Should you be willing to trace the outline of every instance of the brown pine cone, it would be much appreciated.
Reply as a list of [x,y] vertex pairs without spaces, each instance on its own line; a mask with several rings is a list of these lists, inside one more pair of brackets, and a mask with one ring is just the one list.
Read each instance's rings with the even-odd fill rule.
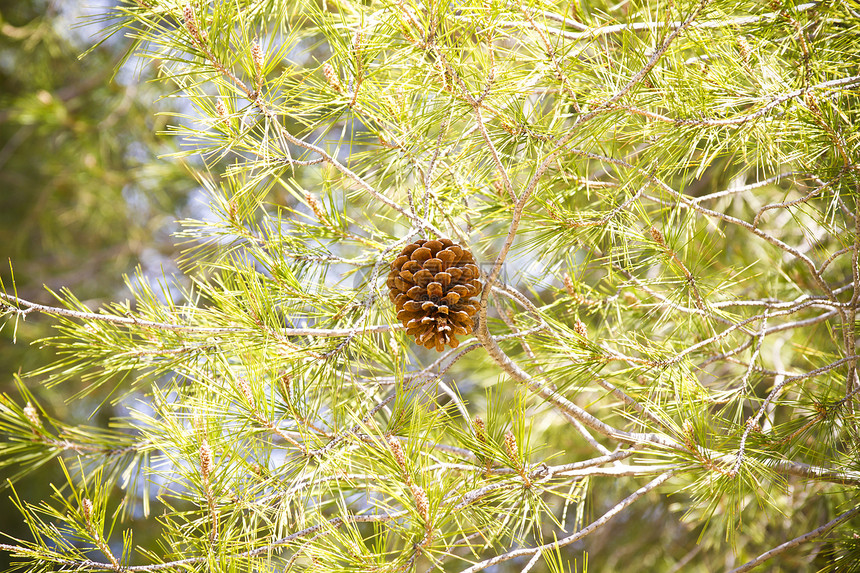
[[470,251],[448,239],[429,240],[419,240],[405,247],[392,264],[387,283],[390,290],[389,295],[397,310],[397,317],[406,328],[407,335],[414,336],[417,343],[429,349],[434,348],[441,352],[447,346],[456,347],[459,343],[455,335],[470,334],[474,327],[472,316],[478,312],[480,303],[472,299],[482,292],[478,268]]

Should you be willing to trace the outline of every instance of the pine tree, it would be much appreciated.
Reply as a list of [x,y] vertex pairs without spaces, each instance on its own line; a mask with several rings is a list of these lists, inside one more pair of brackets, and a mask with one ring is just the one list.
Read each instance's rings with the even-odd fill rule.
[[[34,537],[1,545],[25,570],[136,571],[481,571],[497,565],[504,570],[747,571],[760,564],[792,570],[855,570],[860,559],[857,334],[860,299],[860,192],[858,114],[860,8],[853,2],[727,2],[723,0],[603,3],[292,0],[188,2],[136,0],[103,18],[104,33],[133,36],[136,56],[156,61],[176,113],[171,129],[209,202],[201,216],[181,222],[182,277],[140,275],[129,281],[132,300],[91,309],[67,291],[50,307],[23,299],[6,283],[2,297],[7,329],[35,312],[53,316],[58,332],[44,341],[59,357],[0,402],[4,465],[60,464],[67,478],[51,499],[16,501]],[[54,418],[26,387],[81,378],[92,390],[109,383],[128,412],[107,427],[85,427]],[[143,511],[160,533],[158,546],[138,547],[124,520]],[[452,260],[475,304],[454,310]],[[446,313],[463,312],[456,344],[446,337]],[[477,276],[459,255],[440,255],[451,243],[473,254]]]

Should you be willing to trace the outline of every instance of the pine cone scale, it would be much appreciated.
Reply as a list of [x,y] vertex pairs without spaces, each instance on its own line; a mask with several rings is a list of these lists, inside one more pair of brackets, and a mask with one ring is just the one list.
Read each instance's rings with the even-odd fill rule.
[[421,287],[427,287],[428,284],[433,281],[434,277],[433,273],[426,269],[422,269],[413,275],[413,282],[417,285]]
[[412,260],[416,261],[423,264],[423,263],[428,260],[432,257],[432,253],[429,248],[424,247],[420,247],[411,253]]
[[391,269],[386,283],[389,289],[389,298],[395,305],[397,318],[405,326],[407,334],[414,337],[418,344],[441,351],[447,346],[456,347],[460,343],[455,336],[469,334],[474,328],[472,317],[477,312],[481,304],[471,298],[479,295],[484,287],[479,280],[479,270],[470,251],[448,239],[443,238],[436,240],[419,240],[403,248],[391,265]]

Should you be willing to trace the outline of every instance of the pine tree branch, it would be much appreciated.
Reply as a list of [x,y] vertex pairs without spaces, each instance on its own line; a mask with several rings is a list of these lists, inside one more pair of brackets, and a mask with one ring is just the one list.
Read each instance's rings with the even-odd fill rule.
[[[601,454],[605,455],[609,455],[610,451],[604,446],[595,440],[588,430],[579,420],[574,417],[566,414],[565,417],[568,421],[586,441],[590,445]],[[528,358],[535,364],[535,368],[543,379],[545,384],[551,387],[550,379],[542,367],[537,362],[537,357],[525,337],[521,335],[518,339]],[[502,309],[500,315],[512,332],[517,335],[521,334],[509,315]]]
[[[5,299],[8,303],[0,303],[0,310],[11,312],[23,317],[33,312],[91,321],[104,322],[144,328],[151,328],[159,330],[192,332],[208,334],[247,333],[255,330],[243,327],[206,327],[187,324],[158,322],[140,319],[132,315],[126,316],[83,312],[57,307],[53,307],[30,302],[5,293],[0,292],[0,298]],[[338,329],[290,328],[277,329],[277,332],[285,336],[340,337],[348,337],[359,333],[364,334],[379,333],[402,330],[402,325],[372,325],[360,328]]]
[[761,417],[768,409],[771,403],[778,394],[788,385],[799,380],[806,379],[831,370],[845,364],[855,364],[858,357],[854,356],[849,356],[805,374],[786,378],[774,386],[760,407],[747,421],[741,438],[735,463],[732,471],[732,475],[737,474],[744,460],[745,446],[750,433],[755,426],[760,423]]
[[[391,394],[373,407],[370,411],[363,416],[360,421],[347,431],[341,433],[334,437],[324,446],[315,450],[308,450],[306,455],[310,457],[316,457],[324,455],[338,444],[353,435],[356,435],[362,427],[365,424],[379,411],[386,406],[397,397],[397,392],[392,392]],[[431,377],[424,375],[420,375],[413,376],[404,391],[408,391],[411,389],[423,388],[437,378],[442,376],[446,370],[453,366],[463,355],[479,347],[475,344],[464,348],[460,348],[453,356],[448,364]],[[446,357],[442,357],[433,364],[440,363]]]
[[830,80],[779,95],[773,98],[766,104],[754,112],[731,118],[703,118],[699,119],[679,118],[674,118],[634,107],[629,105],[619,105],[614,108],[619,109],[651,119],[679,126],[713,127],[742,125],[765,116],[773,109],[790,100],[800,98],[816,91],[837,88],[847,89],[860,84],[860,76],[850,76],[842,78]]
[[[857,315],[856,309],[860,304],[860,201],[856,197],[860,197],[860,184],[855,184],[855,209],[853,214],[854,228],[854,239],[852,257],[852,267],[853,293],[846,319],[843,323],[844,327],[843,338],[847,356],[856,355]],[[845,398],[860,391],[860,378],[858,374],[857,358],[855,357],[850,366],[846,379]],[[856,440],[858,436],[856,423],[852,425]],[[849,406],[853,414],[856,408],[853,400]]]
[[860,505],[841,514],[836,518],[816,529],[788,541],[762,554],[739,567],[733,569],[728,573],[742,573],[752,570],[757,566],[788,550],[823,536],[830,532],[833,529],[860,513]]
[[[558,16],[552,17],[550,13],[542,13],[545,17],[558,21],[562,21],[567,25],[579,28],[581,32],[571,32],[548,26],[541,26],[548,33],[555,34],[570,40],[577,40],[596,39],[603,36],[634,31],[654,31],[658,26],[670,29],[677,29],[685,25],[685,21],[677,21],[664,24],[655,22],[635,22],[631,23],[607,25],[589,28]],[[705,21],[691,24],[692,28],[704,30],[709,29],[731,28],[761,23],[774,20],[781,16],[782,11],[776,11],[754,16],[748,16]],[[791,7],[794,12],[805,12],[816,8],[821,2],[809,2]],[[498,23],[503,26],[518,29],[524,27],[526,23],[508,20],[503,20]]]
[[549,166],[566,147],[568,142],[572,140],[578,132],[577,128],[611,107],[615,102],[619,100],[644,78],[666,52],[671,44],[689,24],[696,18],[709,0],[702,0],[698,6],[684,22],[668,36],[661,46],[653,53],[644,67],[635,74],[627,83],[604,102],[591,111],[577,117],[568,135],[555,142],[555,149],[547,155],[537,167],[533,175],[514,205],[513,214],[508,233],[490,272],[487,276],[481,300],[481,308],[479,312],[479,320],[482,325],[486,324],[486,306],[489,290],[497,280],[504,262],[516,236],[525,206]]
[[860,484],[860,472],[854,471],[842,471],[831,468],[826,468],[788,460],[778,460],[772,465],[776,470],[785,472],[796,477],[806,478],[839,484],[852,485],[856,486]]
[[691,202],[696,203],[718,199],[732,195],[736,195],[771,185],[779,182],[786,178],[797,176],[803,176],[809,178],[813,177],[811,174],[799,171],[788,171],[771,177],[759,180],[749,184],[738,186],[733,186],[727,189],[696,197],[691,198]]
[[405,218],[412,221],[421,228],[428,228],[434,231],[437,235],[442,236],[441,232],[428,221],[404,209],[397,203],[380,193],[362,177],[344,165],[321,147],[305,141],[294,136],[286,129],[272,110],[270,105],[262,98],[260,91],[251,89],[246,85],[205,46],[203,42],[199,41],[194,42],[211,64],[226,78],[242,91],[249,100],[253,102],[263,115],[267,117],[271,123],[277,130],[280,137],[292,144],[318,155],[325,161],[355,183],[378,201],[399,213]]
[[[750,223],[724,213],[705,208],[670,186],[652,174],[625,161],[574,148],[567,148],[573,153],[632,169],[642,174],[662,189],[678,199],[678,206],[683,206],[704,214],[741,227],[756,235],[802,262],[810,271],[816,283],[825,293],[831,301],[838,302],[834,291],[818,274],[814,262],[798,250],[790,246],[779,239],[758,229]],[[573,136],[571,135],[559,141],[561,147]],[[843,323],[847,320],[845,313],[839,310]],[[642,196],[660,201],[647,195]],[[859,75],[856,82],[860,83]]]
[[604,526],[619,513],[638,499],[665,482],[673,476],[676,471],[672,470],[662,474],[621,501],[586,527],[569,536],[548,544],[542,545],[537,547],[514,550],[492,558],[481,561],[461,571],[460,573],[474,573],[496,564],[515,558],[553,550],[570,544],[583,538]]
[[[209,556],[192,557],[171,561],[136,566],[99,562],[88,560],[77,560],[64,558],[51,554],[47,554],[37,549],[32,549],[18,545],[0,544],[0,549],[15,555],[28,556],[69,568],[75,571],[91,571],[138,572],[142,573],[175,569],[206,563],[210,558]],[[405,517],[409,511],[401,511],[395,513],[371,515],[354,515],[329,519],[326,523],[309,527],[248,551],[222,555],[223,559],[236,560],[271,554],[286,547],[297,540],[330,528],[337,528],[347,523],[383,523]]]
[[636,400],[603,378],[595,378],[595,382],[610,392],[614,396],[633,408],[643,416],[657,426],[669,431],[669,426],[666,421],[662,420],[655,414]]
[[779,239],[755,227],[750,223],[730,215],[702,207],[690,201],[687,197],[671,188],[663,182],[659,182],[661,187],[679,200],[679,206],[686,206],[700,213],[743,228],[789,254],[807,266],[816,282],[832,301],[837,299],[829,285],[816,274],[816,267],[813,261],[795,248],[790,246]]
[[504,353],[493,338],[489,336],[485,323],[482,322],[478,329],[477,336],[487,351],[497,364],[515,380],[523,384],[528,388],[554,405],[561,411],[577,419],[584,424],[601,434],[618,441],[633,444],[648,444],[659,447],[673,449],[679,449],[683,447],[677,442],[656,434],[647,434],[628,432],[617,429],[603,422],[568,400],[542,383],[535,380]]
[[[723,339],[733,332],[753,322],[763,321],[769,317],[785,316],[793,314],[806,307],[813,306],[814,301],[805,301],[792,308],[770,312],[767,308],[765,313],[747,318],[723,330],[711,337],[694,344],[679,352],[669,359],[663,362],[663,365],[671,365],[680,362],[684,357],[693,352]],[[809,325],[811,320],[817,323],[825,319],[821,317],[828,317],[834,315],[837,311],[832,311],[814,318],[779,325],[761,331],[758,335],[762,337],[775,332],[791,329],[801,325]]]
[[[497,173],[501,176],[505,189],[512,201],[516,202],[516,196],[506,168],[501,161],[499,154],[486,128],[481,112],[483,96],[478,101],[473,97],[466,85],[442,53],[436,46],[432,44],[431,51],[447,72],[457,83],[462,97],[472,107],[475,120],[475,124],[485,143],[496,168]],[[484,95],[488,94],[493,81],[493,77],[487,77]]]
[[754,228],[758,227],[760,221],[765,212],[769,210],[786,208],[800,204],[806,203],[812,198],[818,195],[838,181],[838,177],[824,184],[814,188],[801,198],[794,200],[768,204],[760,208],[757,212],[752,223]]

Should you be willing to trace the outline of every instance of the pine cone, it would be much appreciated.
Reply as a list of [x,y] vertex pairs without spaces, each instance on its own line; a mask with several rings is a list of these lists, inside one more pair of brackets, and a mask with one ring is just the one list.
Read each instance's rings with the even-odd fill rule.
[[429,349],[434,348],[441,352],[447,346],[456,347],[459,343],[455,335],[469,334],[475,328],[471,317],[478,312],[481,303],[471,299],[482,292],[482,284],[478,279],[479,271],[471,252],[448,239],[430,240],[419,240],[406,246],[393,263],[386,283],[390,290],[389,297],[396,307],[398,320],[402,321],[408,335],[414,336],[417,343]]

